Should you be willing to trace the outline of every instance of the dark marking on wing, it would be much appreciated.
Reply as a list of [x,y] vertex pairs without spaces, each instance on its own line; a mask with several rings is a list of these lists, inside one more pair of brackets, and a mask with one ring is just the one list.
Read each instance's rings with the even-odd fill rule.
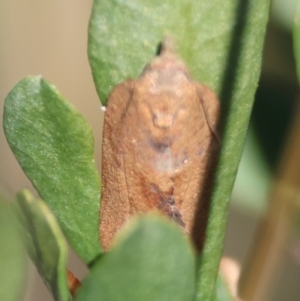
[[150,145],[153,149],[159,153],[164,153],[168,147],[169,148],[172,144],[172,143],[169,138],[168,140],[167,138],[163,139],[163,141],[157,142],[159,141],[155,141],[151,138],[149,139]]
[[164,212],[173,220],[184,229],[186,225],[182,219],[182,216],[175,203],[174,198],[175,197],[171,196],[166,200],[163,200],[159,206],[157,207]]
[[158,197],[160,201],[160,204],[156,207],[168,216],[180,226],[184,229],[186,225],[182,219],[182,215],[178,209],[175,202],[174,198],[173,187],[167,192],[162,192],[157,185],[153,184],[151,184],[152,189],[158,194]]

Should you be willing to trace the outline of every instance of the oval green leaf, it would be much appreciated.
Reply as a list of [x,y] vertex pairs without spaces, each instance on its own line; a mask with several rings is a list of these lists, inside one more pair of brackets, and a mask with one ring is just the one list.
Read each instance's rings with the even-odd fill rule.
[[226,224],[227,208],[243,148],[247,128],[260,72],[262,50],[266,25],[269,11],[270,1],[266,0],[227,1],[215,0],[208,1],[134,0],[125,1],[121,0],[111,1],[94,0],[93,10],[90,21],[89,30],[89,58],[95,84],[102,103],[106,102],[107,96],[115,85],[129,77],[136,78],[155,53],[156,47],[166,33],[174,36],[179,54],[187,64],[194,78],[212,87],[218,94],[222,104],[222,148],[218,165],[212,199],[206,238],[206,242],[200,263],[197,301],[212,300],[222,249]]
[[62,233],[51,211],[42,200],[34,198],[28,190],[24,190],[17,194],[17,199],[14,205],[17,211],[19,219],[21,223],[22,236],[28,253],[30,257],[53,297],[55,301],[70,301],[70,296],[67,283],[66,268],[67,270],[67,247]]
[[216,90],[220,89],[226,67],[230,43],[235,22],[236,1],[232,0],[224,2],[220,0],[202,1],[189,0],[185,1],[162,0],[117,0],[113,1],[107,0],[94,0],[93,8],[89,26],[88,55],[97,92],[104,105],[108,95],[114,86],[128,78],[136,78],[156,53],[158,45],[165,35],[170,35],[174,38],[179,54],[187,64],[191,73],[194,78],[207,84]]
[[193,300],[195,289],[195,257],[190,245],[179,229],[168,221],[163,220],[159,217],[150,215],[136,220],[128,225],[117,238],[115,247],[108,253],[102,256],[95,264],[79,290],[76,301],[94,301],[98,300],[113,301],[122,301],[126,300],[135,301],[170,301],[189,301]]
[[0,300],[11,301],[18,301],[22,300],[21,297],[24,293],[25,267],[25,255],[22,244],[22,241],[17,230],[15,218],[11,210],[10,204],[4,201],[2,197],[0,197]]
[[99,177],[95,165],[93,154],[94,148],[94,139],[90,128],[84,117],[62,98],[56,88],[40,77],[26,77],[18,83],[8,95],[5,101],[3,125],[7,140],[14,154],[22,168],[37,190],[42,199],[47,203],[57,218],[63,231],[72,247],[86,263],[90,262],[101,252],[98,237],[100,190]]

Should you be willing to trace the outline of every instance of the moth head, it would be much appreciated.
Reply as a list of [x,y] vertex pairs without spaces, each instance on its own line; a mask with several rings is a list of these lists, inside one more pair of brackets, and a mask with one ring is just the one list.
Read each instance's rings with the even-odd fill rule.
[[195,95],[195,88],[184,63],[178,57],[168,41],[165,40],[162,45],[162,49],[159,55],[152,60],[146,67],[137,81],[135,87],[135,98],[138,105],[142,120],[147,126],[152,128],[153,133],[170,130],[180,123],[184,123],[189,115],[190,103],[194,101]]

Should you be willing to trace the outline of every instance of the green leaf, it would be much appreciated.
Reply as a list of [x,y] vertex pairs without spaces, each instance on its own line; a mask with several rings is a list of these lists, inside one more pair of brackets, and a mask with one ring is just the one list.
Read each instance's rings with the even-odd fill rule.
[[195,261],[194,254],[189,243],[178,228],[170,222],[153,215],[151,215],[137,219],[126,227],[116,241],[116,246],[108,253],[102,256],[95,264],[79,290],[76,301],[94,301],[98,300],[113,301],[122,301],[126,300],[135,301],[161,301],[165,300],[180,301],[188,301],[193,299],[195,288]]
[[67,102],[63,98],[54,87],[42,78],[37,76],[25,78],[18,83],[8,95],[5,101],[4,116],[4,130],[9,144],[20,165],[39,193],[41,197],[49,206],[57,218],[63,231],[71,245],[84,261],[88,263],[94,259],[100,252],[100,246],[98,240],[99,208],[100,194],[99,179],[93,156],[94,146],[94,139],[90,128],[83,116],[78,112]]
[[17,194],[17,198],[15,205],[19,218],[21,222],[23,238],[29,255],[46,285],[56,301],[66,301],[70,300],[69,292],[67,284],[66,268],[67,260],[67,247],[62,233],[52,213],[42,200],[34,198],[28,190],[24,190]]
[[300,1],[297,1],[295,18],[294,21],[293,35],[294,49],[294,54],[296,62],[296,68],[299,84],[300,82]]
[[117,0],[113,1],[94,0],[93,10],[90,21],[89,30],[89,58],[96,88],[101,100],[104,104],[108,94],[115,85],[129,77],[136,78],[144,67],[154,55],[157,45],[165,34],[170,34],[176,38],[178,52],[187,64],[193,77],[197,80],[206,83],[216,91],[222,103],[222,145],[212,198],[205,245],[199,267],[199,278],[197,300],[212,300],[225,231],[228,204],[243,148],[247,128],[260,72],[262,49],[270,2],[269,0],[224,1],[218,0],[205,1],[137,0]]
[[219,93],[222,104],[222,125],[223,129],[222,144],[215,180],[206,235],[206,240],[199,268],[199,279],[197,301],[205,301],[212,300],[212,294],[215,281],[218,271],[219,261],[222,253],[223,243],[226,227],[227,208],[244,144],[245,137],[248,125],[255,93],[260,72],[262,50],[266,25],[268,17],[270,0],[249,0],[247,1],[231,1],[237,4],[232,12],[236,13],[230,17],[235,19],[236,26],[231,28],[231,38],[228,42],[229,56],[226,58],[227,62],[227,67],[224,73],[224,80],[222,84],[222,88]]
[[11,301],[17,301],[22,300],[24,279],[25,273],[25,254],[22,245],[22,241],[17,230],[15,218],[8,203],[4,201],[2,197],[0,199],[0,300]]
[[233,0],[229,1],[216,0],[206,1],[188,0],[184,1],[162,0],[94,0],[93,9],[89,26],[88,55],[97,92],[103,104],[106,103],[107,96],[114,86],[128,78],[137,78],[145,66],[155,55],[158,45],[167,33],[174,37],[179,54],[187,64],[193,77],[209,85],[219,92],[224,80],[224,72],[227,67],[227,61],[233,29],[235,22],[235,15],[238,1]]

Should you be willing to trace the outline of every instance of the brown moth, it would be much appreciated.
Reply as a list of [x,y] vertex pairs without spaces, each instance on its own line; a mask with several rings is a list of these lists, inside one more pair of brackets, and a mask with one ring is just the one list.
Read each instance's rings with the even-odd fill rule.
[[219,103],[215,94],[207,87],[192,80],[184,63],[179,59],[166,39],[162,45],[160,55],[154,58],[146,67],[137,80],[128,80],[116,86],[110,95],[105,113],[103,139],[102,160],[102,197],[100,217],[100,240],[104,250],[108,250],[116,233],[133,215],[145,213],[154,210],[158,211],[174,220],[188,234],[194,237],[194,241],[199,251],[202,246],[207,213],[212,174],[219,144],[217,139],[216,128],[219,116]]

